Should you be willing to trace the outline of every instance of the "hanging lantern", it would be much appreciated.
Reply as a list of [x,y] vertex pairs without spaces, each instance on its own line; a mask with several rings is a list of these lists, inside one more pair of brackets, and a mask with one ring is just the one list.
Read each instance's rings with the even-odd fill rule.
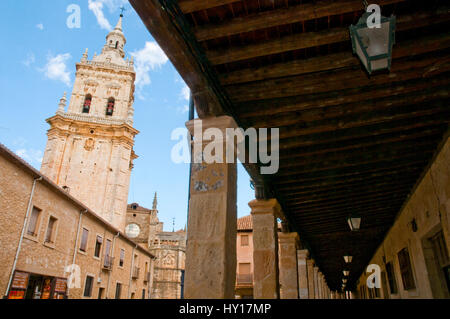
[[367,21],[375,13],[369,12],[365,12],[356,25],[350,25],[350,35],[352,43],[353,53],[357,55],[370,75],[372,72],[386,69],[390,70],[392,57],[392,48],[395,42],[395,35],[396,19],[393,15],[388,18],[381,16],[379,27],[369,27]]
[[347,218],[347,221],[352,232],[353,231],[358,231],[360,228],[361,221],[361,217],[357,215],[353,214]]
[[349,255],[345,255],[347,256],[343,256],[345,263],[351,263],[352,261],[352,259],[353,257]]
[[349,276],[349,271],[348,270],[344,270],[343,273],[344,276],[347,277]]

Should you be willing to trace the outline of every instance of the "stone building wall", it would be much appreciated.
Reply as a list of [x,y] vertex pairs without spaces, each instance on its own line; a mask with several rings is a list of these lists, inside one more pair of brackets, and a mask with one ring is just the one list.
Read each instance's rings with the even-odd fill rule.
[[156,256],[154,264],[154,275],[152,279],[152,284],[151,299],[177,299],[181,298],[181,277],[185,267],[186,233],[182,230],[175,232],[163,232],[163,223],[159,221],[157,206],[157,198],[155,193],[152,210],[145,208],[136,203],[129,204],[127,207],[127,214],[126,223],[128,228],[131,225],[137,225],[139,233],[133,239],[147,247],[152,254]]
[[[79,282],[73,281],[76,286],[68,291],[69,298],[98,298],[100,288],[104,288],[102,297],[115,298],[116,282],[122,283],[121,299],[133,296],[140,299],[144,288],[146,292],[146,299],[151,288],[151,282],[145,274],[152,269],[152,256],[149,251],[139,246],[121,232],[45,177],[41,181],[37,181],[31,206],[41,209],[34,236],[25,232],[16,266],[16,271],[44,277],[54,277],[68,280],[71,271],[65,267],[73,264],[74,252],[76,248],[75,264],[80,267]],[[25,217],[34,179],[43,176],[0,144],[0,248],[0,263],[2,271],[0,271],[0,291],[3,296],[7,294],[7,288]],[[81,218],[81,228],[86,228],[89,232],[86,252],[80,251],[81,231],[77,244],[75,244],[80,217],[80,212],[84,212]],[[114,243],[112,270],[104,269],[105,244],[107,239]],[[50,216],[56,219],[52,239],[47,243],[45,239]],[[87,297],[83,294],[87,275],[94,277],[91,295]],[[133,265],[140,268],[138,278],[131,278],[133,253],[138,257]],[[98,259],[94,254],[97,236],[101,236],[103,241]],[[120,248],[125,250],[124,266],[119,266]]]
[[172,237],[172,244],[155,244],[149,247],[151,252],[157,257],[155,263],[152,296],[153,299],[181,299],[181,275],[185,268],[185,232],[181,233],[164,233],[164,237],[167,241],[167,237]]
[[[378,264],[381,269],[381,288],[377,291],[370,291],[367,286],[367,276],[371,273],[364,273],[360,278],[356,292],[359,298],[399,298],[403,299],[412,298],[449,298],[450,283],[447,283],[437,253],[433,248],[430,239],[441,233],[445,243],[441,246],[447,251],[447,264],[449,255],[450,239],[449,233],[450,225],[450,142],[448,138],[441,150],[404,206],[397,219],[373,257],[369,264]],[[398,253],[405,248],[408,249],[415,288],[405,289],[401,273]],[[393,268],[393,279],[395,283],[389,285],[389,278],[386,271],[386,264],[391,264]]]

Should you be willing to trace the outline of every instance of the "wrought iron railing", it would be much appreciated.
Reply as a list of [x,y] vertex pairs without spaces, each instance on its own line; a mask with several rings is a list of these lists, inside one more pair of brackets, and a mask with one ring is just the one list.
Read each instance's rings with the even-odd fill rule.
[[247,274],[237,274],[236,279],[237,283],[240,284],[252,284],[253,282],[253,274],[251,273]]
[[112,268],[114,261],[114,257],[113,257],[106,255],[104,258],[103,265],[103,269],[112,270]]
[[132,278],[135,279],[139,278],[139,276],[140,268],[135,266],[133,269]]

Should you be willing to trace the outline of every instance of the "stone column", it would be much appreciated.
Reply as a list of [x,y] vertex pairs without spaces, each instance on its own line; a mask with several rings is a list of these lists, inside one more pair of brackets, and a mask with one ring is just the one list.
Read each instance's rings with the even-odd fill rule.
[[319,270],[318,272],[318,286],[319,290],[318,288],[319,299],[323,299],[324,298],[323,295],[323,275]]
[[308,284],[308,293],[309,299],[315,299],[315,293],[314,274],[314,261],[311,259],[307,259],[307,264]]
[[307,264],[308,250],[304,249],[305,250],[297,250],[297,254],[298,276],[299,298],[300,299],[307,299],[309,298],[308,291],[308,281]]
[[298,299],[298,285],[297,262],[297,245],[299,238],[298,234],[294,232],[290,233],[282,233],[284,232],[278,234],[279,240],[279,269],[280,291],[280,299]]
[[[226,128],[236,128],[236,123],[230,116],[221,116],[189,121],[185,124],[194,137],[193,146],[193,162],[192,167],[186,254],[185,270],[185,299],[210,299],[235,298],[237,217],[236,208],[236,187],[237,173],[236,160],[232,163],[226,163],[226,143],[225,132]],[[212,154],[217,155],[216,159],[211,160]]]
[[318,267],[314,266],[314,298],[316,299],[320,299],[319,294],[319,282]]
[[257,199],[250,202],[251,211],[253,226],[253,251],[254,279],[253,294],[255,299],[275,299],[279,298],[279,282],[278,259],[278,242],[277,227],[278,229],[277,219],[280,215],[280,206],[276,199],[263,200]]

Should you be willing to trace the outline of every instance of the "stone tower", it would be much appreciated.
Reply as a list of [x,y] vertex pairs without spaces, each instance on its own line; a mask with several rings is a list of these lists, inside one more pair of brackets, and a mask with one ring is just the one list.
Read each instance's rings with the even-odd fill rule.
[[65,95],[61,100],[56,115],[46,120],[50,125],[48,132],[48,140],[42,164],[41,172],[119,229],[124,230],[125,226],[130,174],[133,166],[132,162],[137,157],[133,152],[134,138],[138,131],[133,128],[133,111],[135,73],[133,60],[124,60],[125,55],[124,48],[126,40],[122,30],[122,14],[116,26],[107,36],[105,44],[100,55],[95,54],[92,60],[88,60],[88,50],[84,53],[80,62],[76,64],[76,75],[72,93],[67,111],[65,111],[66,101]]

